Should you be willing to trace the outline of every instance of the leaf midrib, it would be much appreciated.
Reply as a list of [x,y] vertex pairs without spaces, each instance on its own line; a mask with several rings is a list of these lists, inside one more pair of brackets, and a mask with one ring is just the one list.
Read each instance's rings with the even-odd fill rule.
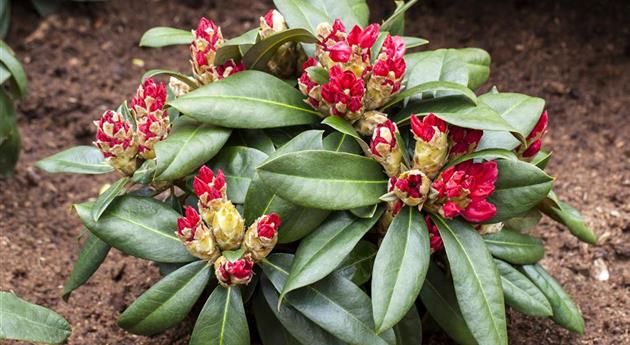
[[0,314],[9,314],[18,318],[25,321],[25,322],[36,325],[62,332],[68,334],[70,334],[71,331],[67,329],[58,328],[44,323],[40,323],[32,320],[21,315],[5,309],[5,310],[0,311]]
[[230,303],[231,291],[232,287],[228,287],[230,288],[227,288],[226,300],[223,312],[223,316],[222,320],[221,329],[219,337],[219,345],[223,345],[223,339],[225,331],[225,327],[227,322],[227,316],[228,310]]
[[110,212],[111,216],[138,226],[147,230],[165,237],[171,240],[178,241],[179,243],[179,239],[176,237],[168,234],[157,229],[152,228],[140,223],[136,222],[132,220],[121,216],[117,213],[113,212]]
[[232,95],[234,96],[216,95],[202,95],[204,96],[187,97],[184,99],[189,101],[191,100],[206,99],[210,98],[223,99],[227,99],[242,100],[274,105],[275,106],[282,107],[294,110],[297,110],[319,116],[319,113],[315,111],[309,109],[296,106],[285,103],[282,103],[266,99],[246,96],[240,96]]
[[486,239],[484,239],[484,242],[497,245],[503,245],[515,247],[532,247],[539,248],[541,244],[527,243],[521,243],[515,242],[501,241]]

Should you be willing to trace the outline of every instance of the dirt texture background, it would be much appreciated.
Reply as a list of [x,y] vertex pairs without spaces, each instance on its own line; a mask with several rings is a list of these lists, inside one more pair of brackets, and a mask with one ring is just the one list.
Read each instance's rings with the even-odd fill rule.
[[[114,1],[84,4],[67,3],[58,13],[40,19],[26,1],[14,1],[12,27],[7,40],[27,68],[30,96],[19,104],[19,125],[23,140],[23,151],[14,178],[0,178],[0,290],[10,290],[32,302],[55,309],[69,320],[74,330],[68,344],[186,344],[194,321],[191,317],[176,328],[156,337],[137,337],[119,328],[115,321],[120,312],[160,277],[155,266],[112,250],[105,263],[85,286],[76,290],[67,304],[60,298],[64,282],[79,251],[80,221],[71,213],[71,205],[96,196],[102,184],[115,181],[115,176],[49,175],[32,167],[37,160],[76,144],[90,144],[94,135],[93,121],[104,111],[131,97],[143,72],[154,67],[189,72],[187,48],[141,49],[137,44],[143,32],[156,25],[193,28],[201,15],[218,21],[228,38],[257,25],[259,16],[272,6],[271,1]],[[493,56],[492,71],[488,87],[495,85],[502,91],[521,92],[545,98],[550,115],[550,130],[543,144],[555,153],[548,170],[558,178],[555,189],[562,198],[579,208],[600,239],[598,247],[580,243],[560,226],[546,219],[534,232],[545,241],[546,253],[542,264],[553,273],[580,306],[586,322],[586,334],[580,338],[549,322],[509,312],[509,344],[630,344],[630,120],[630,4],[626,1],[428,1],[417,5],[407,15],[407,34],[428,38],[430,50],[442,47],[483,47]],[[393,10],[389,0],[371,0],[373,20],[387,16]],[[605,282],[594,279],[593,275],[604,266],[611,275]],[[442,334],[424,340],[432,344],[449,344]]]

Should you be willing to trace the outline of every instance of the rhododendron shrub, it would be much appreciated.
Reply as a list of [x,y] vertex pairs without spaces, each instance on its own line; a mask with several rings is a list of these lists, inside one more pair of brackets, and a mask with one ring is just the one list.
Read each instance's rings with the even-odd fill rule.
[[473,48],[427,50],[423,39],[403,35],[404,13],[415,1],[404,3],[385,21],[369,24],[365,1],[308,2],[276,0],[276,8],[261,14],[259,26],[235,38],[225,38],[217,21],[203,17],[192,31],[161,27],[149,30],[140,41],[142,46],[188,45],[178,66],[191,65],[189,74],[160,69],[146,72],[133,99],[97,118],[94,145],[75,147],[41,161],[37,166],[51,172],[98,174],[115,172],[121,177],[94,199],[74,206],[87,231],[85,243],[64,290],[65,299],[92,275],[112,247],[129,255],[155,262],[164,277],[122,312],[118,325],[135,334],[152,335],[178,325],[198,303],[200,307],[190,344],[331,344],[420,344],[424,321],[438,326],[456,342],[464,344],[507,344],[505,305],[525,314],[550,318],[564,328],[580,333],[585,329],[578,307],[538,262],[545,255],[542,242],[529,234],[544,214],[566,226],[576,237],[593,244],[596,240],[577,211],[553,194],[554,178],[543,171],[552,154],[542,149],[549,118],[543,99],[494,89],[486,94],[475,92],[488,78],[490,59],[484,50]]

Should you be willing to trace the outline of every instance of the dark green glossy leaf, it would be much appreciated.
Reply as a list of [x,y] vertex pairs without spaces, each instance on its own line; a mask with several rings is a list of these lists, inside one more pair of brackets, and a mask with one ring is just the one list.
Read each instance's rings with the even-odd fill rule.
[[553,315],[551,307],[545,295],[525,276],[509,264],[503,261],[495,259],[496,266],[501,276],[501,280],[505,298],[507,304],[516,310],[527,315],[543,317],[548,317]]
[[[362,154],[363,152],[360,145],[358,143],[354,138],[346,134],[339,132],[335,131],[324,138],[323,143],[323,148],[326,150],[338,152],[345,152],[355,154]],[[372,209],[372,207],[368,207],[366,208]]]
[[431,81],[407,88],[403,91],[393,97],[388,103],[383,106],[384,110],[402,101],[407,98],[417,94],[430,93],[434,95],[439,91],[448,91],[448,95],[460,95],[464,97],[474,105],[477,105],[477,97],[470,89],[457,83],[445,81]]
[[468,98],[461,96],[455,96],[450,96],[420,100],[410,100],[400,112],[393,116],[392,120],[393,120],[400,124],[409,124],[409,116],[412,114],[423,116],[430,113],[439,114],[443,114],[462,113],[466,114],[482,112],[487,115],[476,115],[479,116],[492,116],[496,115],[496,112],[487,106],[476,106],[472,104]]
[[370,219],[356,218],[346,211],[333,214],[313,232],[301,241],[294,258],[290,273],[281,295],[281,300],[289,292],[313,283],[322,279],[336,269],[364,235],[371,229],[378,220],[384,209],[380,209],[377,216]]
[[404,57],[407,63],[407,71],[406,75],[407,81],[407,88],[433,81],[444,81],[456,83],[467,87],[469,79],[468,74],[468,69],[465,62],[461,59],[460,55],[456,49],[439,49],[434,51],[430,51],[408,54]]
[[64,343],[71,333],[70,325],[62,316],[51,310],[28,302],[9,292],[0,291],[0,339],[5,339],[29,341],[41,343],[59,344]]
[[423,218],[417,208],[404,207],[394,219],[389,227],[376,256],[372,276],[372,304],[377,333],[390,328],[397,324],[406,314],[415,301],[421,289],[427,270],[430,258],[429,235]]
[[476,151],[462,156],[450,161],[442,168],[443,170],[449,167],[471,159],[480,159],[488,161],[498,159],[517,160],[517,158],[513,151],[511,151],[500,149],[485,149],[487,150]]
[[178,72],[169,70],[159,69],[153,69],[146,72],[141,78],[143,82],[147,79],[155,76],[164,74],[177,79],[185,83],[193,89],[197,88],[198,84],[192,79],[188,76]]
[[206,85],[176,99],[169,102],[171,106],[177,109],[182,113],[205,123],[232,128],[269,128],[308,124],[317,122],[319,118],[318,113],[310,108],[303,101],[303,95],[297,90],[276,77],[259,71],[243,71],[223,80]]
[[226,145],[227,146],[244,146],[259,150],[269,155],[275,152],[275,147],[273,142],[269,136],[264,130],[256,129],[240,129],[232,131],[232,134]]
[[248,189],[256,171],[256,167],[264,161],[268,156],[263,152],[252,148],[241,146],[235,146],[231,147],[224,147],[213,159],[210,165],[213,171],[222,170],[226,178],[227,186],[227,194],[229,199],[235,203],[244,203]]
[[155,262],[155,263],[158,267],[161,276],[163,277],[172,273],[176,271],[180,268],[186,265],[187,264],[181,263],[165,263]]
[[[245,200],[244,215],[247,223],[250,224],[257,218],[262,215],[274,212],[278,214],[282,220],[282,225],[279,230],[279,243],[285,243],[295,241],[305,236],[318,226],[328,216],[329,211],[299,206],[283,199],[268,189],[256,174],[248,190]],[[285,153],[310,149],[322,149],[322,131],[312,130],[303,132],[273,153],[272,157]]]
[[[545,103],[543,99],[515,93],[488,93],[479,97],[480,102],[494,109],[497,113],[520,133],[527,136],[534,127],[543,111]],[[483,136],[479,144],[478,149],[493,148],[499,148],[511,150],[520,145],[520,142],[509,133],[503,132],[486,132]]]
[[267,38],[256,43],[251,47],[243,57],[243,61],[248,70],[253,70],[268,71],[268,62],[272,59],[278,48],[288,42],[316,43],[318,40],[311,32],[303,28],[294,28],[276,33]]
[[118,322],[119,326],[133,333],[143,335],[152,335],[163,331],[176,325],[186,317],[203,291],[211,276],[208,264],[204,261],[195,261],[166,276],[144,293],[120,315]]
[[542,243],[539,239],[508,229],[504,229],[499,232],[482,237],[488,249],[493,256],[514,264],[533,264],[539,261],[544,255],[544,248]]
[[198,318],[190,340],[189,345],[250,345],[250,340],[248,326],[240,290],[237,286],[226,288],[219,285],[215,289],[206,302]]
[[376,205],[361,207],[348,210],[355,216],[361,218],[369,219],[373,217],[376,212],[378,208],[378,204],[374,204]]
[[453,278],[454,286],[459,306],[466,323],[479,344],[502,344],[507,345],[507,333],[504,300],[500,277],[490,254],[487,250],[480,235],[468,224],[459,219],[451,220],[445,220],[438,216],[432,216],[433,221],[437,225],[444,244]]
[[561,326],[569,330],[580,334],[584,334],[584,321],[578,308],[573,302],[570,297],[563,289],[560,285],[544,268],[539,265],[526,265],[521,267],[521,271],[540,289],[547,299],[551,306],[553,313],[552,319]]
[[525,233],[529,231],[535,227],[539,222],[542,217],[541,212],[536,209],[532,209],[522,214],[512,218],[504,222],[504,227],[514,230],[518,232]]
[[91,232],[110,245],[130,255],[149,260],[168,263],[189,262],[195,260],[188,253],[181,241],[176,237],[177,219],[181,216],[168,205],[150,198],[126,195],[117,198],[103,214],[98,222],[94,222],[91,216],[92,203],[75,204],[75,208],[82,222]]
[[258,173],[268,188],[276,193],[284,199],[306,207],[335,210],[341,210],[371,205],[379,203],[379,197],[385,193],[387,181],[379,164],[372,159],[354,154],[326,151],[314,151],[310,150],[285,154],[268,161],[258,168]]
[[394,331],[396,335],[396,345],[417,345],[422,343],[422,322],[419,314],[417,309],[414,304],[407,313],[399,323],[394,327]]
[[8,32],[10,23],[11,13],[11,0],[0,0],[0,39],[4,39]]
[[409,49],[417,47],[428,44],[430,42],[427,40],[422,38],[406,36],[402,36],[405,43],[406,48]]
[[195,171],[204,163],[211,159],[223,146],[228,139],[231,131],[228,129],[201,123],[185,117],[180,117],[176,121],[170,134],[166,139],[157,143],[155,147],[157,164],[155,176],[155,180],[160,181],[172,181],[183,177]]
[[417,0],[409,0],[403,5],[398,7],[395,11],[388,19],[384,21],[380,28],[381,31],[391,31],[394,26],[395,26],[397,21],[401,20],[402,17],[404,21],[404,15],[407,10],[417,2]]
[[579,212],[569,204],[558,200],[557,207],[551,199],[545,199],[539,206],[540,210],[551,218],[567,227],[572,234],[582,241],[593,244],[597,244],[597,237],[588,226]]
[[327,116],[321,123],[329,126],[342,133],[350,136],[357,139],[361,140],[359,135],[351,124],[344,119],[340,117],[336,116]]
[[348,30],[357,25],[364,27],[368,25],[369,9],[365,1],[366,0],[309,0],[307,1],[324,12],[330,21],[331,22],[338,18],[342,20]]
[[429,267],[426,278],[420,293],[420,297],[429,314],[448,336],[454,340],[459,344],[466,345],[476,345],[477,343],[466,323],[459,307],[453,286],[453,282],[446,277],[433,262]]
[[113,184],[102,193],[97,199],[94,203],[91,210],[93,221],[97,222],[102,214],[116,197],[120,195],[129,179],[128,176],[120,179]]
[[153,159],[151,160],[146,160],[134,173],[131,179],[132,182],[135,183],[148,185],[153,181],[155,174],[157,166],[157,161]]
[[[374,331],[370,299],[361,289],[348,280],[338,275],[331,275],[324,280],[292,292],[285,297],[285,301],[306,317],[341,340],[354,345],[371,345],[375,344],[382,345],[395,343],[393,331],[386,332],[380,338]],[[271,255],[263,261],[262,267],[265,274],[273,284],[276,290],[282,290],[288,276],[289,267],[293,256],[289,254],[276,254]]]
[[162,47],[172,45],[189,45],[193,40],[193,35],[190,31],[168,27],[154,27],[144,33],[140,41],[139,46],[144,47]]
[[[289,332],[280,322],[274,314],[274,308],[269,306],[265,300],[262,291],[258,291],[254,296],[252,307],[256,323],[257,329],[263,345],[303,345],[297,339],[292,336]],[[273,286],[269,288],[273,290]]]
[[497,161],[499,174],[495,186],[495,191],[487,200],[497,207],[497,214],[487,223],[495,223],[503,221],[519,215],[533,208],[543,200],[551,190],[553,182],[553,178],[540,169],[533,165],[522,161],[502,160]]
[[546,152],[542,150],[540,151],[539,151],[531,162],[531,163],[544,170],[549,162],[552,156],[552,152]]
[[87,238],[81,248],[79,255],[65,284],[63,290],[63,298],[67,301],[73,291],[84,284],[97,270],[105,259],[111,247],[93,234],[88,233]]
[[76,146],[43,159],[39,161],[35,164],[36,167],[50,173],[67,173],[90,174],[99,174],[111,172],[114,169],[106,162],[104,157],[100,150],[92,146]]
[[25,71],[20,62],[17,58],[15,54],[11,49],[4,41],[0,41],[0,63],[10,72],[13,83],[16,87],[13,92],[17,91],[17,95],[13,94],[23,100],[27,95],[27,79]]
[[485,50],[477,48],[463,48],[458,50],[461,58],[465,63],[469,74],[468,87],[474,90],[484,84],[489,79],[491,58]]
[[376,246],[370,242],[363,240],[361,240],[340,264],[336,272],[339,274],[352,281],[357,285],[362,285],[370,279],[372,271],[374,259],[377,252]]
[[[286,303],[279,303],[279,297],[271,282],[265,276],[261,280],[260,299],[259,304],[262,304],[261,309],[265,309],[270,313],[265,315],[259,315],[263,318],[273,317],[281,324],[281,329],[286,331],[289,335],[289,337],[294,338],[293,344],[297,345],[301,344],[316,345],[342,345],[344,343],[324,330],[315,323],[307,318],[298,311]],[[260,317],[256,314],[256,321],[259,322]]]
[[230,39],[224,42],[222,46],[218,48],[215,57],[215,64],[223,64],[230,59],[239,60],[242,55],[242,51],[250,48],[255,44],[258,37],[259,28],[255,28],[246,32],[240,36]]
[[287,23],[290,28],[303,28],[308,30],[312,33],[315,33],[316,26],[323,22],[328,22],[329,20],[325,12],[305,0],[274,0],[273,2],[278,11],[284,16]]
[[2,87],[0,85],[0,175],[7,175],[12,174],[19,157],[21,142],[19,131],[17,125],[17,121],[13,102]]

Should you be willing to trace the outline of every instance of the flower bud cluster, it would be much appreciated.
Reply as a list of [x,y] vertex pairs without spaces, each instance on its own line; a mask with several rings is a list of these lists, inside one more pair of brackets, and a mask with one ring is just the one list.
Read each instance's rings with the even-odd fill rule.
[[221,47],[224,43],[224,39],[221,32],[221,28],[212,21],[204,17],[200,21],[196,30],[192,30],[193,37],[193,41],[190,46],[191,63],[193,75],[196,81],[201,85],[205,85],[225,78],[233,74],[245,70],[244,66],[242,62],[236,63],[232,58],[219,66],[215,64],[217,49]]
[[[374,120],[369,118],[371,112],[385,104],[395,94],[399,92],[406,68],[403,57],[406,47],[401,37],[388,35],[374,63],[372,61],[371,51],[379,35],[379,24],[372,24],[363,29],[356,25],[348,33],[341,20],[337,19],[332,25],[325,23],[318,25],[316,32],[319,42],[316,46],[315,58],[310,58],[302,67],[304,71],[298,81],[300,89],[307,97],[306,102],[325,116],[341,116],[355,125],[362,135],[371,135],[375,126]],[[322,67],[328,74],[328,82],[321,84],[309,77],[306,69],[313,66]]]
[[95,146],[100,149],[108,162],[118,171],[125,175],[131,176],[137,168],[140,159],[155,159],[155,144],[168,136],[171,126],[167,110],[164,108],[167,96],[165,84],[157,82],[150,78],[138,87],[136,94],[132,99],[130,105],[130,112],[135,125],[121,113],[111,110],[106,111],[99,121],[94,122],[97,128]]
[[[297,74],[299,67],[305,60],[306,56],[300,45],[296,42],[286,42],[278,48],[270,60],[268,61],[267,66],[270,72],[275,75],[282,78],[288,78]],[[285,19],[277,10],[273,9],[268,11],[263,17],[260,17],[260,23],[259,36],[262,40],[266,39],[275,34],[284,31],[288,29]]]
[[541,149],[542,145],[542,139],[546,133],[548,124],[548,114],[545,110],[541,115],[538,121],[526,139],[527,143],[527,149],[521,145],[515,150],[520,158],[526,160],[531,161]]
[[[189,206],[186,210],[186,217],[178,219],[178,229],[176,234],[193,256],[210,262],[214,262],[216,275],[220,283],[225,286],[236,284],[247,284],[252,277],[253,261],[259,261],[266,257],[277,243],[278,236],[277,231],[281,224],[279,216],[273,213],[259,217],[247,230],[243,218],[234,205],[227,197],[227,186],[224,175],[220,169],[215,174],[208,166],[203,166],[193,181],[193,188],[198,199],[198,205],[199,213],[193,208]],[[243,249],[243,256],[237,260],[231,261],[224,256],[223,252]]]

